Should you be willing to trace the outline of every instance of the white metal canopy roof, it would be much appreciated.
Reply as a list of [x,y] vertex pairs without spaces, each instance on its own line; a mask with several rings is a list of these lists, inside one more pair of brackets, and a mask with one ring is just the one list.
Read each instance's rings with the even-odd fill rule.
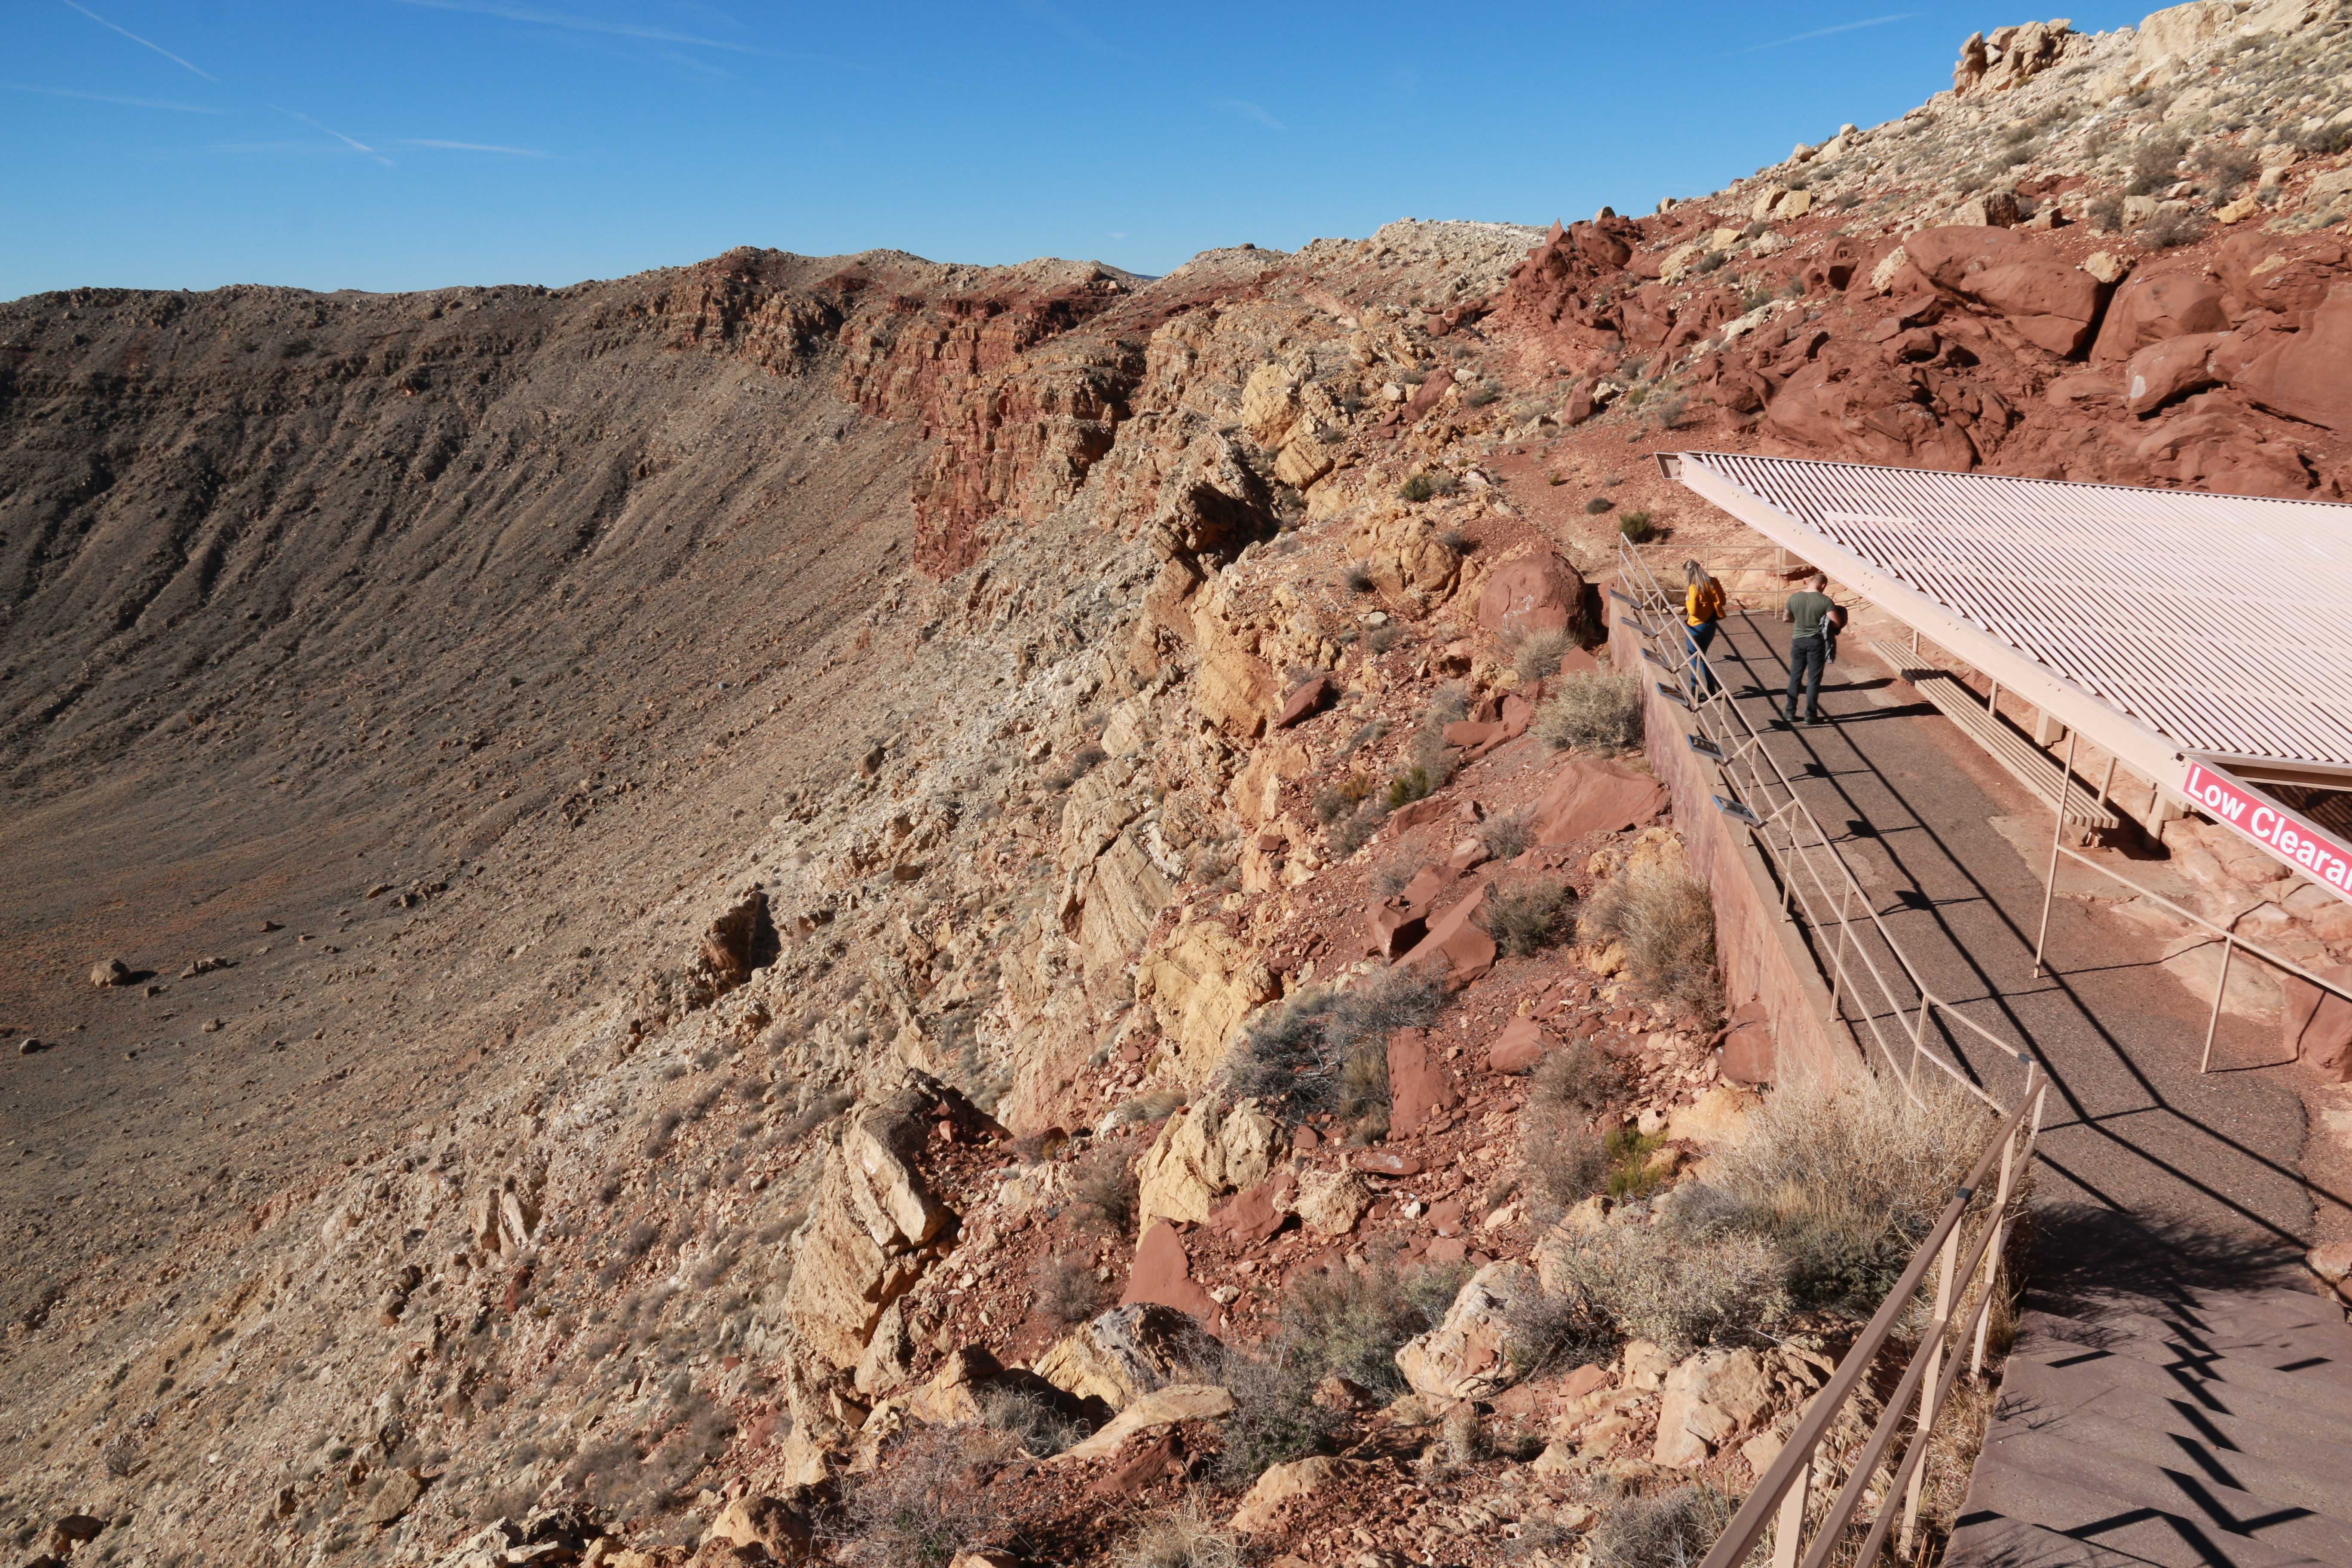
[[2177,785],[2189,761],[2215,763],[2247,778],[2352,787],[2352,505],[1700,452],[1659,455],[1665,473],[1874,601],[2153,776]]

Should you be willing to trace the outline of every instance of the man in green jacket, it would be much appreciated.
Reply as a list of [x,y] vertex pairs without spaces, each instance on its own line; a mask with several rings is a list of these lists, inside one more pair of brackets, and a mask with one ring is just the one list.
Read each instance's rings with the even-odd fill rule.
[[1792,624],[1786,720],[1792,725],[1797,722],[1801,684],[1805,697],[1807,724],[1820,724],[1827,721],[1819,706],[1819,694],[1838,607],[1827,594],[1828,579],[1825,574],[1815,572],[1806,588],[1790,595],[1784,607],[1783,619]]

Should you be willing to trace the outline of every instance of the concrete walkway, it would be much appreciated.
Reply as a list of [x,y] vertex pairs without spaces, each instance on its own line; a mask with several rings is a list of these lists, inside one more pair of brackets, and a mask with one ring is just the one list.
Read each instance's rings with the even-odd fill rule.
[[[2207,1005],[2158,963],[2158,940],[2076,900],[2058,899],[2050,920],[2051,975],[2034,975],[2032,950],[2042,901],[2041,868],[2018,846],[2048,843],[2050,812],[1876,660],[1850,632],[1823,686],[1822,706],[1834,723],[1769,732],[1766,743],[1853,867],[1887,928],[1930,988],[1999,1037],[2030,1046],[2050,1068],[2053,1085],[2036,1186],[2038,1279],[2045,1282],[2154,1264],[2152,1247],[2172,1258],[2166,1269],[2239,1278],[2287,1264],[2312,1235],[2313,1202],[2298,1168],[2305,1123],[2294,1088],[2259,1068],[2197,1073]],[[1727,619],[1714,651],[1717,677],[1736,693],[1760,683],[1771,695],[1738,699],[1759,730],[1771,721],[1787,683],[1786,627],[1764,614]],[[1930,1029],[1997,1099],[2014,1096],[2020,1071],[1969,1031]],[[2268,1028],[2223,1017],[2215,1061],[2245,1063],[2275,1055]],[[1849,993],[1848,1017],[1875,998]]]

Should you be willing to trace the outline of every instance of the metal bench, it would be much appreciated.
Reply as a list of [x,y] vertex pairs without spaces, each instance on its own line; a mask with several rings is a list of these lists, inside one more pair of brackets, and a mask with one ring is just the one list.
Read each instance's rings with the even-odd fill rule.
[[2118,814],[2099,803],[2098,798],[2004,717],[1994,711],[1955,674],[1929,664],[1906,647],[1873,638],[1869,645],[1873,652],[2029,789],[2046,802],[2058,803],[2063,791],[2063,818],[2084,831],[2112,830],[2121,825]]

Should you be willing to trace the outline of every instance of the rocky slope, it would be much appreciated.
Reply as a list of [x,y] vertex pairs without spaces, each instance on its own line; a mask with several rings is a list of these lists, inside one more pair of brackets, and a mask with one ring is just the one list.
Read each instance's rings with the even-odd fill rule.
[[[2344,233],[2352,25],[2331,5],[2217,1],[2094,38],[2046,24],[1970,40],[1950,96],[1797,155],[1712,198],[1556,227],[1405,223],[1295,252],[1214,251],[1160,280],[1051,261],[994,269],[751,252],[609,284],[397,296],[83,292],[0,306],[0,715],[11,764],[0,990],[10,1248],[0,1510],[22,1554],[114,1562],[720,1562],[883,1552],[890,1499],[979,1497],[946,1542],[1078,1562],[1192,1517],[1307,1562],[1568,1558],[1615,1495],[1695,1475],[1737,1490],[1834,1349],[1835,1321],[1680,1356],[1640,1337],[1523,1378],[1506,1347],[1606,1205],[1559,1216],[1538,1172],[1565,1062],[1615,1064],[1591,1102],[1626,1195],[1722,1140],[1769,1069],[1729,1038],[1698,947],[1675,973],[1636,973],[1605,940],[1570,945],[1559,911],[1679,866],[1654,784],[1528,732],[1571,628],[1628,513],[1703,546],[1710,531],[1647,466],[1665,443],[2335,497],[2352,480],[2352,418],[2332,356],[2352,316]],[[1434,1299],[1381,1309],[1406,1352],[1272,1406],[1250,1382],[1301,1300],[1393,1276]],[[1318,1410],[1308,1458],[1249,1478],[1267,1408]]]

